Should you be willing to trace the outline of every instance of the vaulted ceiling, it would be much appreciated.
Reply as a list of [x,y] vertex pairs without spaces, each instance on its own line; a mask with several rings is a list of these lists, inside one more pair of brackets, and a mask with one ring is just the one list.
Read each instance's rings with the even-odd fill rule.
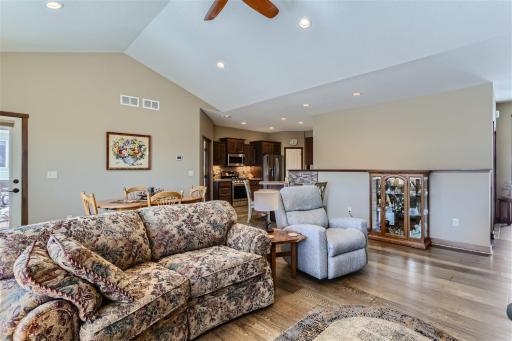
[[[276,18],[269,20],[239,1],[230,0],[219,16],[213,21],[206,22],[202,20],[212,1],[80,1],[62,0],[64,7],[57,11],[49,11],[41,1],[0,1],[0,48],[5,51],[123,52],[206,101],[218,110],[208,112],[217,124],[266,131],[272,126],[277,130],[303,130],[311,128],[313,115],[321,113],[429,94],[493,81],[497,100],[512,100],[512,3],[508,1],[297,1],[293,0],[274,1],[281,11]],[[305,31],[297,26],[301,17],[308,17],[313,25]],[[224,70],[215,66],[220,60],[225,64]],[[361,92],[360,96],[352,96],[353,92]]]

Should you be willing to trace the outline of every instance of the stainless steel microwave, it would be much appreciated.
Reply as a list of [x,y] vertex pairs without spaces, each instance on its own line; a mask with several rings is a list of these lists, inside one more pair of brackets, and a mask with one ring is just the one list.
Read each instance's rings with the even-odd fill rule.
[[228,166],[244,166],[245,160],[245,155],[243,154],[228,154],[228,158],[227,163]]

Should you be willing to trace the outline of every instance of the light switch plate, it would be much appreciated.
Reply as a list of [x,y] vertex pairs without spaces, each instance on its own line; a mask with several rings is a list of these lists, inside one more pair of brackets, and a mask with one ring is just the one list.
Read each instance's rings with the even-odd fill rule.
[[194,175],[194,171],[193,170],[189,170],[188,172],[188,176],[191,177],[195,176]]
[[47,171],[47,179],[57,179],[58,177],[58,172],[56,171]]

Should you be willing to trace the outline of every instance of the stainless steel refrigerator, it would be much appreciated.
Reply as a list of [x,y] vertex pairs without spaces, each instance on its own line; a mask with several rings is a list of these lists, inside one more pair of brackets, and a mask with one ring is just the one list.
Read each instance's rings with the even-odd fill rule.
[[282,155],[264,155],[263,160],[263,181],[282,181]]

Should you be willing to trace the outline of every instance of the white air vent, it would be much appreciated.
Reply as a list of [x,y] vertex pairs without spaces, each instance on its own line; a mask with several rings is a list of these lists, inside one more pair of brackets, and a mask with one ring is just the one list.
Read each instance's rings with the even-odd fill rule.
[[126,95],[120,95],[120,104],[122,105],[135,107],[139,107],[139,97],[130,96]]
[[143,108],[146,109],[155,110],[159,111],[160,109],[160,103],[159,101],[143,98]]

